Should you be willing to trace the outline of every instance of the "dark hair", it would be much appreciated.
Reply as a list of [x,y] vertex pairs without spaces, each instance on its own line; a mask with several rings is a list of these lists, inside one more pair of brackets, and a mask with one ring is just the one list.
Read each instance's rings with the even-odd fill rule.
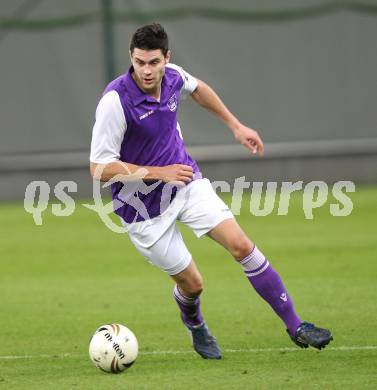
[[165,57],[168,51],[168,38],[167,34],[162,26],[158,23],[152,23],[138,28],[131,38],[130,47],[131,55],[135,48],[146,50],[153,50],[160,49]]

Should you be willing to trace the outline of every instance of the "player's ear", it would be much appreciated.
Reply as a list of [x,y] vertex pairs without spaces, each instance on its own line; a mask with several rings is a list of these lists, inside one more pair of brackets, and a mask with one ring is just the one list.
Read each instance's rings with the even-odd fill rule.
[[165,56],[165,64],[169,63],[171,58],[171,52],[172,51],[168,50]]
[[129,55],[131,63],[132,63],[132,54],[130,49],[129,51]]

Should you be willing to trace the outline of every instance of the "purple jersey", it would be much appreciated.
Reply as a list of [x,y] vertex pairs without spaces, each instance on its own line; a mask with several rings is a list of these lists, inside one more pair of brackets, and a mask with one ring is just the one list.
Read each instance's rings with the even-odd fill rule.
[[[127,124],[127,129],[120,147],[119,160],[142,166],[164,166],[174,164],[183,164],[191,166],[194,172],[194,178],[199,178],[201,175],[197,164],[187,152],[177,122],[177,117],[184,80],[181,73],[177,69],[166,66],[164,75],[162,79],[160,101],[158,101],[141,90],[132,77],[133,68],[131,67],[128,72],[114,80],[106,87],[104,94],[114,90],[118,94]],[[162,203],[162,196],[165,183],[159,183],[155,181],[144,181],[139,183],[139,187],[135,189],[135,184],[129,183],[124,184],[119,182],[112,184],[112,192],[113,200],[116,205],[115,212],[127,223],[142,221],[160,215],[164,210],[163,203],[166,207],[166,198]],[[147,212],[142,212],[139,207],[135,207],[135,195],[139,198],[145,207],[141,208]],[[168,204],[174,197],[177,189],[173,188],[169,194]]]

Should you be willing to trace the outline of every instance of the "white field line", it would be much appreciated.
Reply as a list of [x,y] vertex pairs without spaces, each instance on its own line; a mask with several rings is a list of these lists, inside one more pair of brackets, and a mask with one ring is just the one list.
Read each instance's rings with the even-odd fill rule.
[[[16,355],[0,356],[0,360],[35,359],[73,358],[78,357],[85,356],[81,354],[77,354],[66,353],[58,355],[59,354],[53,355],[46,354],[34,355]],[[293,348],[262,348],[240,349],[222,349],[222,352],[227,353],[266,353],[277,352],[281,353],[290,352],[298,352],[302,351],[302,349],[291,347]],[[195,353],[193,350],[168,350],[164,351],[141,351],[138,355],[145,356],[151,356],[187,354]],[[372,345],[368,346],[350,346],[328,347],[327,346],[326,351],[364,351],[377,350],[377,345]]]

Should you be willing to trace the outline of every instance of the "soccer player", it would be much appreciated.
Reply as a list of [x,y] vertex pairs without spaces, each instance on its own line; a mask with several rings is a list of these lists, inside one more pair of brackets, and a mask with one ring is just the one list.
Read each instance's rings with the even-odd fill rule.
[[138,28],[131,38],[129,55],[132,65],[127,72],[114,80],[107,86],[98,104],[91,145],[90,168],[93,179],[112,182],[112,194],[115,211],[120,217],[133,243],[142,255],[154,265],[169,274],[175,282],[173,295],[178,305],[182,320],[192,335],[194,350],[204,358],[221,359],[221,352],[215,338],[209,331],[200,308],[200,295],[203,289],[202,277],[176,225],[177,219],[190,227],[198,237],[207,235],[228,250],[243,270],[250,284],[283,321],[290,337],[299,347],[306,348],[310,346],[321,349],[333,339],[330,331],[302,321],[295,311],[292,300],[278,274],[263,254],[243,231],[229,209],[212,188],[209,180],[203,177],[197,164],[186,151],[177,117],[181,98],[189,94],[195,102],[213,113],[223,121],[232,132],[236,140],[246,147],[251,153],[262,155],[264,150],[263,142],[256,131],[244,125],[231,113],[211,87],[170,62],[171,53],[168,46],[168,36],[160,24],[155,23]]

